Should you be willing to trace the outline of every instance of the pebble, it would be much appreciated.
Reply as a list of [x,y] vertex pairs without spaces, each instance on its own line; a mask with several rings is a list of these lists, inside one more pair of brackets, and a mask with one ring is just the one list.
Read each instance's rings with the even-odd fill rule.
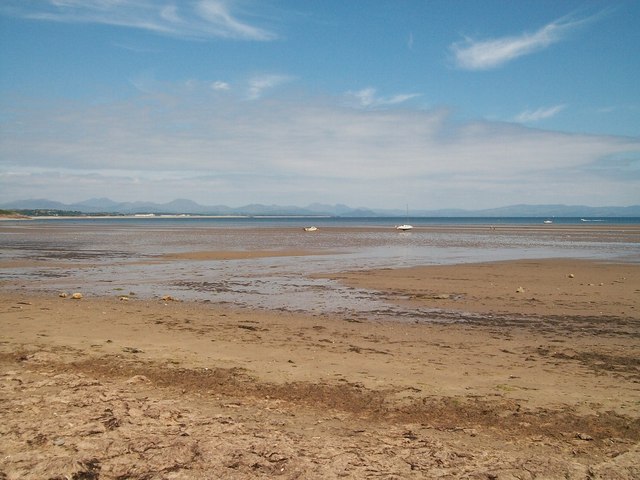
[[59,297],[62,298],[66,298],[68,297],[68,293],[64,292],[60,292],[62,293],[59,293]]
[[574,278],[575,276],[574,274],[570,273],[569,275],[568,273],[568,278]]
[[126,383],[129,384],[141,384],[143,383],[148,384],[152,383],[150,379],[147,377],[143,375],[135,375],[127,380]]
[[72,300],[73,299],[74,299],[78,300],[83,298],[83,297],[82,293],[78,292],[76,292],[71,295]]
[[129,347],[127,346],[122,348],[122,351],[128,353],[143,353],[143,350],[139,349],[135,347]]
[[516,289],[516,293],[524,293],[525,291],[525,289],[521,286]]

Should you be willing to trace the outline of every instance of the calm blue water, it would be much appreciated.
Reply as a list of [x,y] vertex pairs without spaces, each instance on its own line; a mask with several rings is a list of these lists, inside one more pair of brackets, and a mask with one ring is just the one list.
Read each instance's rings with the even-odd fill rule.
[[157,216],[144,218],[120,217],[66,218],[59,218],[35,219],[29,222],[39,223],[54,221],[69,224],[85,224],[89,222],[93,224],[156,225],[195,226],[244,227],[254,228],[259,227],[292,227],[314,225],[320,227],[386,227],[404,223],[408,223],[417,227],[424,226],[473,225],[515,225],[544,225],[544,221],[551,220],[556,225],[640,225],[640,217],[595,217],[591,218],[569,217],[407,217],[297,217],[168,217]]

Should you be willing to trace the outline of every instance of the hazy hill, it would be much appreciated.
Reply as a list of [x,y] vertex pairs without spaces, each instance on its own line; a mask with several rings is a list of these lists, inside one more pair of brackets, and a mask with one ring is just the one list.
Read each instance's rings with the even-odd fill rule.
[[[107,198],[94,198],[80,202],[69,204],[43,199],[31,199],[11,202],[0,205],[0,208],[11,210],[44,210],[77,211],[89,214],[103,213],[124,214],[139,214],[143,213],[166,214],[227,215],[288,215],[311,216],[315,215],[351,217],[391,216],[405,216],[406,211],[401,209],[373,209],[362,207],[354,208],[341,204],[332,205],[315,203],[305,207],[253,204],[237,207],[231,207],[223,205],[205,206],[187,199],[178,199],[162,204],[151,202],[117,202]],[[575,205],[513,205],[498,208],[477,210],[449,209],[429,210],[409,210],[409,217],[585,217],[640,217],[640,205],[622,207],[618,206],[594,207]]]

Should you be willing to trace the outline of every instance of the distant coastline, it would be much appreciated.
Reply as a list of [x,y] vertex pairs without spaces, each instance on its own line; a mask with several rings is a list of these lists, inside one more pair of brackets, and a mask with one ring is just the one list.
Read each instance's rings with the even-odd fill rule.
[[[405,209],[384,209],[364,207],[352,207],[341,204],[313,204],[303,207],[298,206],[253,204],[236,207],[221,205],[205,206],[189,200],[176,200],[166,203],[142,202],[117,202],[104,198],[69,204],[43,199],[20,200],[0,205],[0,216],[49,217],[119,217],[132,216],[137,218],[148,217],[208,217],[215,218],[238,217],[319,217],[323,218],[342,217],[358,218],[375,217],[404,217],[408,214]],[[586,220],[621,217],[640,217],[640,205],[621,206],[545,205],[512,205],[497,208],[473,210],[455,209],[439,209],[431,210],[417,207],[409,210],[409,217],[416,218],[515,218],[519,217],[542,218],[582,218]]]

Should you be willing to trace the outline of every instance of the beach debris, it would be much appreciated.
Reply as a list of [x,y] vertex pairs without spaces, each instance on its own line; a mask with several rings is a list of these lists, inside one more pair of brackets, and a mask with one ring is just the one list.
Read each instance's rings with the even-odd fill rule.
[[83,294],[79,292],[76,292],[71,295],[72,300],[73,299],[78,300],[83,298]]
[[123,347],[122,350],[123,352],[130,353],[143,353],[143,351],[142,350],[135,347]]
[[151,380],[147,377],[143,375],[135,375],[127,380],[126,383],[129,384],[152,384]]
[[121,301],[129,301],[129,297],[127,296],[120,296],[119,299]]
[[578,439],[585,441],[593,441],[594,439],[593,437],[585,433],[577,433],[575,437]]
[[178,300],[170,295],[166,295],[162,297],[161,296],[161,300],[167,302],[172,301],[176,301]]
[[68,297],[68,293],[66,292],[60,292],[58,296],[61,298],[66,298]]
[[569,273],[571,274],[568,274],[568,278],[575,278],[575,275],[573,273]]
[[520,286],[516,289],[516,293],[524,293],[525,291],[525,289],[521,286]]

